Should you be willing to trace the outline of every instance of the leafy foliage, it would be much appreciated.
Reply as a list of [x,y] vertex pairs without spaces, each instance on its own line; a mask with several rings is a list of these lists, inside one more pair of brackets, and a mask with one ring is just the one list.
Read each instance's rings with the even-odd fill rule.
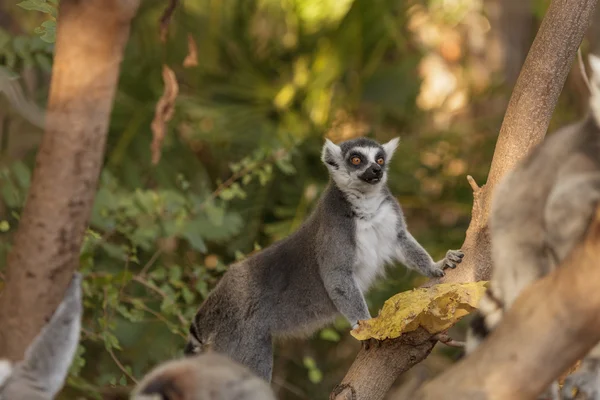
[[47,43],[54,43],[56,35],[56,24],[58,0],[24,0],[16,5],[26,10],[39,11],[48,15],[49,19],[41,23],[39,27],[35,29],[35,33],[40,35],[40,39]]

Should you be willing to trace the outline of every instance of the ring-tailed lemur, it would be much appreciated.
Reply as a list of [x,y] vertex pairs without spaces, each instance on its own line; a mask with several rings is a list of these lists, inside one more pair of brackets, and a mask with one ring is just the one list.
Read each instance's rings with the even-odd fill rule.
[[227,357],[213,352],[192,356],[167,362],[160,365],[147,374],[136,387],[131,396],[131,400],[270,400],[275,400],[275,396],[267,383],[255,375],[247,368],[231,360]]
[[[505,310],[511,306],[523,289],[558,266],[578,243],[582,240],[600,200],[600,58],[590,55],[590,64],[593,71],[590,104],[591,112],[582,121],[563,128],[550,135],[510,172],[502,179],[493,196],[489,227],[491,236],[493,270],[489,289],[480,302],[479,311],[472,321],[467,340],[467,353],[472,352],[476,347],[500,321]],[[567,385],[585,378],[584,390],[596,399],[600,399],[600,384],[597,366],[591,374],[589,366],[600,364],[600,346],[589,355],[593,357],[588,359],[580,373],[567,378]],[[566,398],[572,396],[564,390]]]
[[64,298],[54,313],[51,319],[36,337],[27,349],[23,360],[13,365],[7,360],[0,360],[0,400],[52,400],[62,387],[75,354],[79,339],[82,314],[81,283],[81,277],[80,273],[75,273],[71,283],[65,294]]
[[337,145],[327,140],[323,147],[322,158],[330,173],[330,182],[311,216],[295,233],[240,262],[231,266],[199,309],[191,325],[189,340],[185,350],[185,354],[198,353],[209,347],[247,366],[265,380],[270,381],[272,370],[272,336],[305,336],[330,322],[340,313],[356,328],[358,321],[371,319],[363,294],[377,277],[383,274],[385,264],[397,261],[428,276],[437,277],[443,276],[445,267],[454,268],[462,261],[463,252],[450,250],[441,261],[435,262],[408,231],[400,205],[387,188],[387,167],[398,144],[397,138],[383,145],[366,138],[358,138]]

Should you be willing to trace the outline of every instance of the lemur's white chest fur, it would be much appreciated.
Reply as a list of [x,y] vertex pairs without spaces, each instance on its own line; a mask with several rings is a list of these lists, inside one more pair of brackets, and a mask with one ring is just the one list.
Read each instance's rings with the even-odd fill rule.
[[371,198],[352,199],[353,209],[357,215],[355,219],[356,225],[356,250],[354,268],[354,272],[357,283],[362,292],[366,291],[378,276],[383,275],[385,265],[398,258],[399,249],[397,236],[398,222],[399,216],[385,196],[381,194]]

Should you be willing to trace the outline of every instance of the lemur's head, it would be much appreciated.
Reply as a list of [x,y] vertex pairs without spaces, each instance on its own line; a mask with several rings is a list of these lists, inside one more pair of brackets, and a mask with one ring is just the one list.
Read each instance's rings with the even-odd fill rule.
[[323,147],[322,160],[327,167],[332,178],[341,190],[350,189],[366,192],[376,190],[387,182],[387,167],[399,142],[399,138],[395,138],[382,145],[371,139],[365,138],[358,138],[343,142],[337,145],[327,139]]
[[161,364],[148,373],[136,387],[130,396],[131,400],[192,400],[213,399],[232,400],[236,399],[255,400],[275,400],[274,395],[267,382],[254,375],[248,368],[234,361],[227,356],[215,353],[208,353],[186,358],[171,360]]

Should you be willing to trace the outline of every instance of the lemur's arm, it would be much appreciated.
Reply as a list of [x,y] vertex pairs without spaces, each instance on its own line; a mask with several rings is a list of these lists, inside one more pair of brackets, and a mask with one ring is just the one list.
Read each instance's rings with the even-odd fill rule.
[[460,250],[449,250],[446,254],[445,258],[435,263],[428,253],[416,240],[404,226],[398,233],[398,242],[400,247],[399,256],[399,261],[409,268],[419,271],[421,274],[432,277],[440,277],[445,275],[444,268],[456,268],[457,264],[461,262],[464,255]]
[[348,238],[344,237],[336,237],[332,235],[330,242],[321,249],[319,259],[319,271],[325,288],[331,300],[337,309],[350,323],[352,327],[356,326],[359,320],[365,320],[371,318],[366,302],[362,293],[358,286],[353,273],[353,255],[351,251],[343,251],[352,248],[351,243],[346,243]]
[[331,265],[321,269],[321,274],[325,287],[330,298],[340,313],[346,317],[353,328],[357,325],[359,320],[366,320],[371,318],[365,299],[356,282],[352,272],[348,265],[339,264],[335,266]]

